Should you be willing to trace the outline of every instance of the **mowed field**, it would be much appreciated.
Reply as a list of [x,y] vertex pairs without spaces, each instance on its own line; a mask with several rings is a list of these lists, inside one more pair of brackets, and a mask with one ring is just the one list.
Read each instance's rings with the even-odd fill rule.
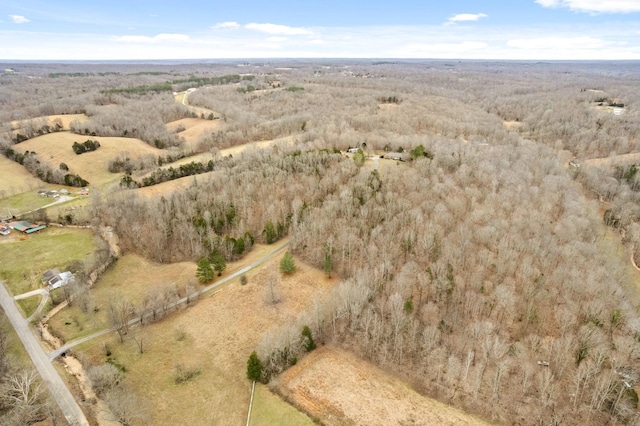
[[[70,172],[80,176],[92,185],[100,186],[118,180],[121,174],[108,172],[108,162],[121,154],[125,154],[130,158],[139,158],[146,155],[152,155],[156,156],[162,151],[149,145],[138,139],[119,137],[90,137],[64,132],[58,132],[44,135],[26,141],[16,145],[14,149],[19,152],[32,151],[36,152],[40,160],[57,169],[62,162],[68,165]],[[95,151],[77,155],[73,151],[72,146],[74,142],[83,142],[88,139],[100,141],[100,148]]]
[[[150,411],[149,424],[162,425],[188,424],[193,425],[227,425],[245,424],[249,404],[251,383],[246,377],[246,365],[249,354],[256,348],[265,332],[288,321],[310,305],[316,293],[335,285],[335,279],[328,280],[322,272],[297,260],[297,270],[292,276],[284,277],[279,285],[282,301],[272,306],[265,302],[265,275],[270,268],[277,268],[280,256],[264,264],[259,270],[247,273],[248,283],[242,286],[238,279],[225,285],[213,294],[204,296],[192,306],[159,322],[132,329],[122,345],[113,333],[106,338],[93,340],[90,346],[82,348],[94,363],[106,362],[103,344],[110,346],[112,360],[126,368],[125,380],[138,394],[146,398]],[[259,387],[256,406],[251,419],[251,425],[313,425],[312,421],[263,387]],[[175,383],[177,366],[201,372],[186,383]],[[145,341],[145,351],[141,355],[132,336]]]
[[403,382],[350,352],[331,346],[319,348],[307,355],[294,366],[285,371],[276,381],[275,386],[289,401],[314,417],[321,419],[323,425],[487,425],[487,423],[450,406],[420,395]]

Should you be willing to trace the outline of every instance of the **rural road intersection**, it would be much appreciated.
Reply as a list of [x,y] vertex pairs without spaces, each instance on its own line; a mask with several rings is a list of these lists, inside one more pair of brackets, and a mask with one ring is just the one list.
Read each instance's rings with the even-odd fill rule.
[[[53,366],[50,362],[76,345],[109,333],[115,330],[114,328],[106,329],[85,337],[68,343],[48,354],[45,353],[29,326],[29,322],[22,317],[13,300],[41,294],[44,301],[48,297],[46,290],[37,290],[14,297],[9,294],[2,282],[0,282],[0,304],[32,360],[37,370],[49,388],[53,396],[70,424],[84,426],[89,424],[84,414],[71,393]],[[288,241],[273,249],[273,250],[267,255],[236,271],[224,278],[207,286],[198,292],[200,294],[208,292],[242,275],[265,262],[284,250],[289,245]],[[186,302],[195,295],[191,294],[176,301],[169,307],[174,307]],[[141,318],[136,318],[129,321],[130,326],[138,323]]]
[[45,383],[49,387],[52,397],[55,399],[70,425],[77,425],[88,426],[89,424],[83,412],[64,382],[48,358],[29,326],[28,322],[22,316],[15,305],[14,300],[5,288],[4,283],[0,282],[0,303],[6,315],[31,358],[36,369]]

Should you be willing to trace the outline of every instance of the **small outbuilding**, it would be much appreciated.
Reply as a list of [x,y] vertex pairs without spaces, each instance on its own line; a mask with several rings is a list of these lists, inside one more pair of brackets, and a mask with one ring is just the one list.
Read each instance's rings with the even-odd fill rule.
[[33,224],[29,222],[25,221],[18,221],[9,223],[9,227],[15,230],[28,234],[34,233],[46,228],[46,225],[41,225]]

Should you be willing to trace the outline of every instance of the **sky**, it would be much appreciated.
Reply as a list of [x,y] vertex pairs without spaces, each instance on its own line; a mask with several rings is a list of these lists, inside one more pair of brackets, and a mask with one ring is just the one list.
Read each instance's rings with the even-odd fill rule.
[[0,0],[0,60],[140,60],[165,59],[302,58],[407,58],[528,60],[640,60],[640,0],[367,0],[245,0],[241,1],[197,0],[110,0],[106,1],[50,0]]

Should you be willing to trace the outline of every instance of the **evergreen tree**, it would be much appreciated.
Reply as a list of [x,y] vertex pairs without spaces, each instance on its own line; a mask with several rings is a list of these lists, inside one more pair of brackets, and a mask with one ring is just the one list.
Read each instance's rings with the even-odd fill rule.
[[309,352],[315,349],[316,345],[313,339],[311,330],[308,326],[304,326],[302,331],[303,341],[303,345],[306,351]]
[[250,356],[247,362],[247,378],[252,381],[257,381],[261,380],[263,368],[262,364],[255,351],[253,351]]
[[201,258],[197,263],[196,277],[197,277],[200,283],[206,283],[214,279],[214,271],[208,258]]
[[226,261],[224,257],[219,251],[215,250],[210,254],[209,260],[214,269],[216,273],[217,273],[219,277],[226,268]]
[[282,273],[286,274],[290,274],[294,272],[295,272],[296,267],[295,262],[293,257],[289,251],[287,251],[281,259],[279,268]]

